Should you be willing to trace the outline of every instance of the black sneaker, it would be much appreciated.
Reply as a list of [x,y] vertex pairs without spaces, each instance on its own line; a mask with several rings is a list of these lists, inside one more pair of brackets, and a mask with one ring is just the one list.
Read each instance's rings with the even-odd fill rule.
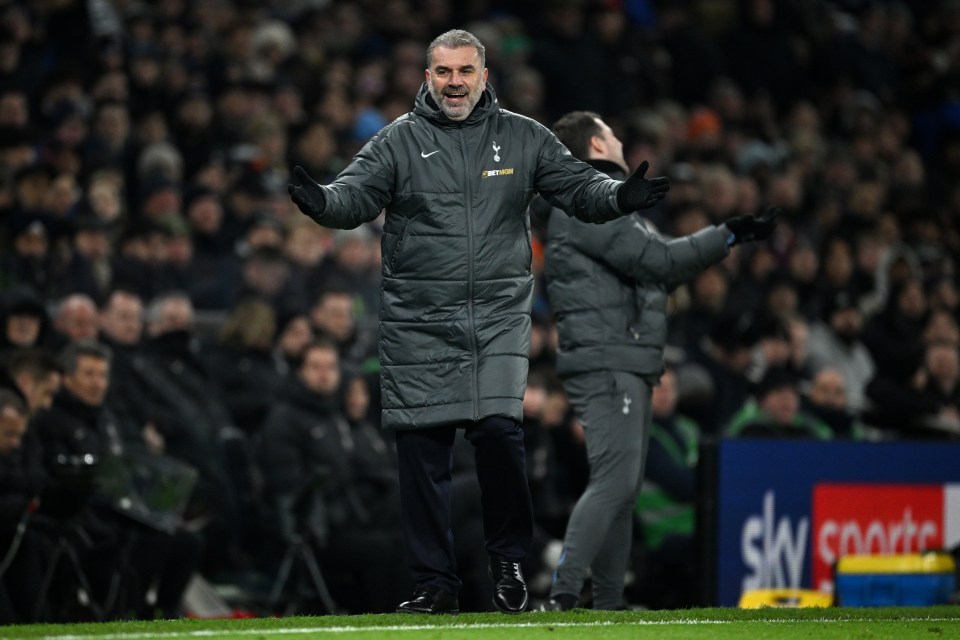
[[443,614],[450,614],[455,615],[459,613],[458,595],[446,592],[436,587],[425,586],[416,588],[412,599],[401,603],[396,609],[396,613]]
[[495,589],[493,602],[497,609],[504,613],[520,613],[526,609],[528,602],[528,593],[526,584],[521,570],[520,563],[507,560],[501,557],[493,556],[490,561],[489,570],[490,575],[494,582]]

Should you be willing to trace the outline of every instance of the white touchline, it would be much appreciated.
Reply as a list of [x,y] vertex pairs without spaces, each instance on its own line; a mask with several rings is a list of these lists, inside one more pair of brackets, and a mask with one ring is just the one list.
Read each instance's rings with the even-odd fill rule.
[[867,618],[831,619],[814,618],[803,620],[779,619],[755,620],[707,620],[693,619],[661,620],[569,622],[482,623],[472,623],[456,625],[438,625],[344,626],[272,629],[268,628],[231,630],[227,629],[205,629],[181,632],[90,634],[77,634],[53,636],[44,636],[44,640],[143,640],[155,638],[202,638],[224,636],[246,636],[295,635],[329,633],[345,633],[377,631],[418,631],[448,629],[464,630],[504,628],[565,627],[649,626],[690,625],[726,625],[743,623],[804,624],[845,623],[930,622],[960,622],[960,618],[933,618],[920,617],[914,618],[879,619]]

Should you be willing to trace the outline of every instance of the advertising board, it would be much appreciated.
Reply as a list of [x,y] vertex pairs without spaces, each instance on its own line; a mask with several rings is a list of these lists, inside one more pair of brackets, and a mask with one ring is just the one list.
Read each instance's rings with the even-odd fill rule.
[[878,443],[743,439],[719,441],[711,455],[714,462],[705,466],[709,476],[700,481],[712,494],[703,498],[709,508],[701,511],[701,548],[710,549],[700,561],[710,563],[707,573],[714,584],[704,604],[735,606],[743,590],[763,588],[795,588],[832,590],[832,564],[843,553],[902,553],[951,547],[960,544],[960,442],[888,442]]

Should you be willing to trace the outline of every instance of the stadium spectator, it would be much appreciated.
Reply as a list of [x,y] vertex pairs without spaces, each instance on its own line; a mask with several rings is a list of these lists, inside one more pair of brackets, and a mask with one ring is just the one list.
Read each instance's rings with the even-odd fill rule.
[[[80,481],[73,479],[61,489],[74,497],[79,526],[89,536],[82,557],[82,566],[91,583],[94,602],[108,604],[113,581],[123,576],[130,600],[127,605],[137,617],[153,617],[154,609],[147,595],[155,580],[157,585],[156,608],[166,617],[179,615],[182,594],[199,561],[200,539],[184,530],[168,533],[139,524],[111,508],[112,498],[97,493],[97,487],[85,492]],[[106,465],[110,456],[122,456],[145,445],[142,435],[130,425],[120,422],[104,404],[109,386],[111,354],[107,348],[93,341],[79,340],[68,345],[63,352],[63,387],[55,397],[51,408],[38,413],[32,425],[41,441],[44,464],[49,475],[58,476],[65,460],[85,459],[96,465]],[[126,611],[111,613],[123,615]]]
[[71,219],[73,231],[71,250],[71,259],[66,267],[66,272],[62,287],[65,292],[86,294],[97,303],[102,303],[112,284],[112,259],[113,245],[111,241],[112,223],[91,213],[84,213]]
[[817,439],[824,440],[833,438],[833,433],[829,426],[801,410],[800,393],[796,376],[785,368],[774,368],[767,371],[756,387],[752,397],[732,416],[724,431],[725,435],[731,437],[765,437]]
[[312,329],[319,334],[325,336],[337,343],[342,361],[353,367],[362,368],[368,358],[372,356],[376,348],[375,338],[366,322],[361,324],[357,316],[358,299],[351,290],[342,284],[335,284],[319,294],[309,311]]
[[50,355],[46,351],[38,349],[28,349],[19,351],[12,356],[6,366],[5,376],[13,383],[13,387],[19,392],[26,402],[28,415],[32,416],[42,409],[49,409],[60,387],[62,379],[60,364]]
[[262,425],[281,385],[282,378],[271,352],[274,342],[277,321],[273,306],[259,299],[250,298],[242,301],[233,308],[221,325],[214,344],[205,350],[204,358],[234,424],[248,435],[256,433]]
[[39,441],[28,428],[30,412],[28,407],[13,389],[0,386],[0,497],[0,548],[5,549],[0,577],[0,600],[7,600],[7,607],[0,603],[0,619],[5,624],[26,623],[54,619],[52,609],[40,601],[43,591],[43,578],[55,543],[49,532],[36,525],[40,517],[34,515],[46,481]]
[[700,443],[702,436],[699,426],[689,418],[677,412],[678,392],[676,374],[669,366],[652,392],[651,402],[652,418],[649,446],[642,484],[636,503],[633,559],[637,570],[636,583],[627,591],[635,596],[635,601],[654,609],[679,608],[695,605],[696,601],[696,573],[694,543],[695,508],[697,499],[696,477]]
[[99,327],[99,310],[95,301],[88,295],[84,293],[74,293],[66,296],[57,303],[53,316],[53,327],[57,333],[60,340],[68,343],[83,340],[93,340],[97,338]]
[[[403,567],[394,556],[401,543],[399,527],[399,497],[392,479],[390,459],[381,440],[370,441],[375,432],[366,432],[361,419],[353,428],[342,413],[340,391],[342,376],[336,344],[320,341],[308,346],[296,377],[289,380],[268,415],[258,437],[257,453],[264,473],[273,542],[272,556],[278,558],[287,544],[299,535],[315,546],[335,600],[350,611],[392,612],[396,597],[409,588]],[[356,421],[359,409],[353,406],[351,413]]]
[[278,371],[287,376],[298,369],[301,363],[304,349],[316,338],[307,312],[294,309],[278,313],[276,336],[273,349],[273,355]]
[[754,349],[761,337],[757,318],[749,311],[740,312],[728,308],[716,321],[709,332],[701,336],[694,350],[678,370],[678,378],[682,380],[701,371],[707,374],[708,385],[696,398],[695,403],[684,403],[683,411],[700,424],[707,434],[720,435],[729,420],[744,404],[750,396],[750,381],[747,375],[753,361]]
[[814,373],[828,367],[837,369],[843,377],[848,403],[852,410],[859,411],[866,407],[865,389],[873,378],[876,370],[873,357],[868,349],[861,340],[862,324],[862,315],[851,293],[847,291],[840,291],[824,301],[821,320],[812,324],[809,340],[809,363]]
[[846,382],[841,371],[835,368],[826,367],[821,369],[813,376],[806,394],[801,397],[801,409],[823,422],[831,429],[835,437],[858,440],[867,438],[872,434],[868,434],[860,419],[860,414],[850,408]]
[[0,258],[0,278],[9,285],[30,287],[48,296],[59,284],[56,280],[59,259],[52,250],[55,239],[50,231],[56,224],[46,216],[34,214],[11,215],[7,228],[9,246]]
[[144,322],[143,301],[134,293],[117,288],[109,295],[100,316],[100,340],[111,349],[111,368],[112,380],[105,403],[126,423],[139,428],[147,447],[155,453],[166,453],[166,440],[164,434],[177,427],[171,425],[178,419],[164,413],[152,400],[149,388],[145,386],[141,351]]
[[48,315],[45,303],[35,290],[28,286],[18,286],[5,291],[2,295],[3,333],[0,338],[3,354],[7,357],[17,350],[44,346],[48,338]]
[[[189,297],[183,292],[169,292],[150,301],[145,312],[147,337],[143,347],[142,363],[138,367],[142,382],[160,411],[156,423],[164,438],[167,453],[194,466],[200,474],[195,494],[194,515],[203,528],[207,540],[203,571],[208,577],[235,567],[242,561],[242,540],[247,524],[239,504],[239,488],[247,486],[249,475],[254,472],[245,462],[243,442],[219,393],[219,389],[206,364],[201,358],[194,323],[194,310]],[[228,464],[228,443],[241,445],[236,464]],[[173,420],[161,422],[162,416],[169,416]]]
[[924,367],[926,379],[922,389],[924,395],[938,405],[939,409],[933,417],[925,417],[924,423],[931,428],[952,433],[955,438],[960,434],[960,355],[956,344],[942,343],[933,343],[926,348]]

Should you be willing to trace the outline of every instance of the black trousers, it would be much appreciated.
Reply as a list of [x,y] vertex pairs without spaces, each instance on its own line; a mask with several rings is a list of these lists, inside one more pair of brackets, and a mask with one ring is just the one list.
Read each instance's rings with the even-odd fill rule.
[[[456,594],[462,586],[457,571],[451,527],[451,483],[452,449],[457,430],[452,426],[396,432],[397,438],[403,530],[408,562],[415,585],[436,587]],[[522,429],[515,421],[499,417],[489,417],[476,422],[464,424],[465,437],[474,446],[477,475],[480,487],[485,545],[489,554],[517,562],[524,560],[531,543],[533,530],[532,505],[525,467]]]

